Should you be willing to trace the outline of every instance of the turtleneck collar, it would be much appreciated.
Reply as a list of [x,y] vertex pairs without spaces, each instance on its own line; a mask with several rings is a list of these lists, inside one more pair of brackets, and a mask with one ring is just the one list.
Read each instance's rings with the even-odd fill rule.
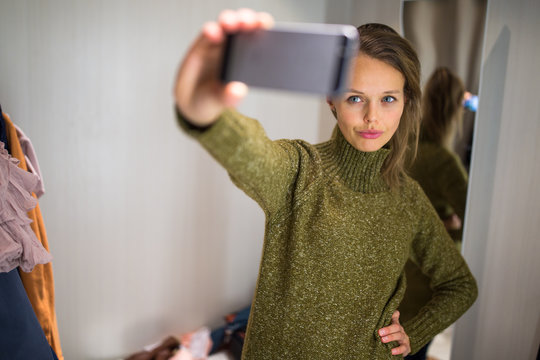
[[373,193],[387,191],[389,188],[383,179],[381,173],[381,169],[384,162],[391,150],[385,148],[372,152],[363,152],[356,149],[345,139],[340,130],[336,127],[330,140],[319,145],[319,149],[324,170],[331,176],[337,178],[352,190],[364,193]]

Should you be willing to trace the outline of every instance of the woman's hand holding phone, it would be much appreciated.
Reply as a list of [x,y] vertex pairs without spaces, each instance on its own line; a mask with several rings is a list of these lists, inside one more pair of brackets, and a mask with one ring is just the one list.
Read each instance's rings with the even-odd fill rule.
[[247,95],[247,86],[239,82],[222,83],[220,79],[221,61],[227,34],[239,31],[251,31],[270,28],[274,22],[272,16],[267,13],[244,9],[238,11],[226,10],[220,14],[217,22],[209,22],[204,25],[200,34],[184,58],[179,69],[174,90],[176,104],[181,113],[194,125],[204,127],[212,124],[226,107],[234,107]]

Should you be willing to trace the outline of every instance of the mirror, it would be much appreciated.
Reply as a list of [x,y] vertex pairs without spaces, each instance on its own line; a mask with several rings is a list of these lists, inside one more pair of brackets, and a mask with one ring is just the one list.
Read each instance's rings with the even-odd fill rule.
[[[457,108],[455,98],[462,97],[463,90],[478,95],[478,89],[485,18],[487,1],[403,1],[402,18],[403,35],[412,42],[418,53],[422,66],[422,79],[424,100],[423,109],[423,124],[417,158],[409,174],[418,181],[432,202],[447,227],[449,233],[460,247],[462,241],[463,221],[467,192],[465,173],[469,167],[472,144],[475,112],[469,109]],[[408,290],[402,305],[404,314],[415,311],[425,301],[422,294],[429,295],[430,291],[425,278],[412,263],[407,264]],[[430,357],[442,360],[450,359],[453,325],[436,337],[425,349]],[[462,172],[442,149],[446,148],[458,158],[457,163],[463,167]],[[441,188],[441,177],[452,180],[453,189]],[[458,111],[452,119],[453,109]],[[449,137],[445,144],[446,133]],[[446,114],[447,120],[440,114]]]

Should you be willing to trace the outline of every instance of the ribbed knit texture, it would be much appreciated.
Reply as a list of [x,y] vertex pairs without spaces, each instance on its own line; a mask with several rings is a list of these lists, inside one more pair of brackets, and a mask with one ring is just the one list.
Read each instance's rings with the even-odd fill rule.
[[390,355],[395,344],[382,344],[376,331],[390,324],[392,314],[402,299],[406,284],[403,273],[404,265],[410,254],[431,278],[437,292],[432,302],[405,326],[415,352],[432,337],[456,320],[472,303],[476,296],[476,284],[467,266],[449,238],[429,201],[416,183],[407,177],[399,191],[390,191],[381,178],[380,170],[389,150],[366,153],[355,150],[338,131],[333,139],[322,144],[312,145],[300,140],[269,140],[258,122],[227,110],[214,125],[204,130],[194,129],[180,118],[180,125],[200,142],[228,171],[235,184],[259,203],[266,215],[265,236],[258,280],[243,352],[243,359],[393,359],[402,357]]
[[323,169],[328,175],[333,177],[345,184],[355,191],[364,193],[379,192],[388,190],[388,187],[380,175],[380,170],[385,159],[389,151],[385,149],[377,152],[361,152],[352,147],[338,131],[333,141],[326,142],[318,146]]

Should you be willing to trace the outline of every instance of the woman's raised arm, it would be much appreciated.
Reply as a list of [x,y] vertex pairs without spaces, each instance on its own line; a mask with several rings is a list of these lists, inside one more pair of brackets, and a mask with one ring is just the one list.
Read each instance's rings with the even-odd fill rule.
[[192,125],[202,127],[211,125],[226,107],[235,107],[247,92],[247,86],[239,82],[222,83],[219,78],[219,74],[224,46],[226,39],[226,34],[241,31],[252,31],[258,29],[271,27],[273,23],[272,15],[262,12],[258,12],[248,9],[241,9],[237,11],[225,10],[220,14],[217,22],[209,22],[204,25],[199,36],[194,42],[181,63],[176,80],[174,91],[175,101],[179,111],[187,118]]

